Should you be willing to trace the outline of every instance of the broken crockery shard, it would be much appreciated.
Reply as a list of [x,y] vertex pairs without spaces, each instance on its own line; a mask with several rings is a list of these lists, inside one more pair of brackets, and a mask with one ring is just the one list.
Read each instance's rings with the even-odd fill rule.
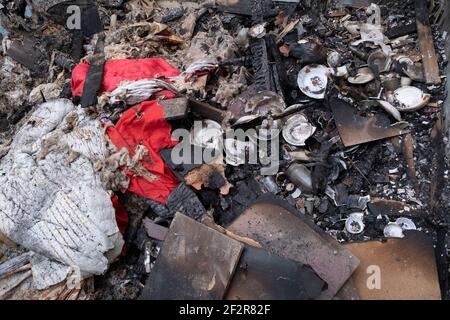
[[353,84],[365,84],[375,79],[375,77],[371,70],[367,67],[364,67],[357,70],[357,75],[353,76],[347,78],[347,81]]
[[298,75],[297,83],[300,89],[303,93],[309,97],[316,99],[324,99],[326,93],[328,81],[328,76],[331,74],[329,68],[322,65],[308,65],[303,68]]
[[383,232],[385,237],[388,238],[402,238],[404,237],[403,230],[402,226],[396,223],[392,223],[392,222],[385,227]]
[[352,234],[358,234],[363,232],[365,226],[363,222],[363,213],[353,213],[346,219],[345,223],[345,227],[348,232]]
[[417,229],[416,226],[412,220],[408,218],[404,217],[399,217],[401,218],[396,219],[395,223],[401,226],[403,230],[415,230]]
[[99,176],[95,171],[93,162],[104,158],[107,153],[104,138],[98,123],[94,120],[89,119],[83,111],[73,105],[70,100],[61,99],[41,104],[16,135],[9,152],[0,162],[0,232],[19,244],[39,255],[39,263],[33,266],[34,276],[40,277],[34,281],[42,289],[64,280],[71,268],[79,268],[82,274],[102,274],[107,270],[109,259],[117,257],[122,247],[122,241],[115,218],[114,210],[109,195],[103,188]]
[[303,114],[297,114],[292,116],[286,121],[286,125],[283,129],[283,137],[285,141],[292,145],[297,146],[304,146],[306,140],[314,134],[316,127],[312,126],[308,121],[308,120]]
[[416,111],[420,109],[426,105],[429,101],[431,96],[425,93],[418,88],[410,86],[405,86],[398,89],[394,92],[394,104],[399,111],[405,112],[412,111]]

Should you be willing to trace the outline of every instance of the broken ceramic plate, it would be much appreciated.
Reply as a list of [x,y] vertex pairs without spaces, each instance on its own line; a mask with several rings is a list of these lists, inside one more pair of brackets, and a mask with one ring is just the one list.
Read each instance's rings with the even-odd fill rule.
[[303,93],[309,97],[316,99],[324,99],[327,87],[328,81],[328,77],[330,74],[330,69],[322,65],[308,65],[303,68],[300,72],[298,76],[297,82],[300,89]]
[[407,65],[407,67],[403,70],[404,72],[411,80],[420,82],[424,82],[425,76],[424,77],[423,65],[419,63],[415,64]]
[[386,92],[392,92],[401,87],[401,80],[396,73],[388,73],[390,74],[380,75],[380,77],[381,83]]
[[316,129],[317,128],[309,123],[307,118],[302,114],[297,114],[290,117],[286,122],[286,124],[283,130],[283,136],[286,142],[292,145],[297,146],[304,146],[307,139],[313,135]]
[[381,50],[377,50],[372,53],[369,56],[367,61],[370,68],[374,71],[378,73],[385,72],[389,70],[391,62],[391,60],[388,55],[387,55]]
[[412,58],[407,56],[403,55],[399,56],[395,59],[397,64],[397,72],[402,73],[414,81],[423,82],[424,80],[424,75],[423,68],[422,64],[418,63],[416,64]]
[[216,149],[220,148],[220,144],[222,140],[223,132],[222,128],[220,124],[214,121],[210,120],[205,120],[201,122],[201,128],[194,124],[194,128],[191,132],[190,137],[190,142],[194,145],[209,149]]
[[415,224],[411,219],[403,217],[399,217],[395,222],[397,224],[404,230],[415,230],[417,229]]
[[354,84],[365,84],[373,80],[375,77],[372,71],[367,67],[362,67],[364,68],[359,68],[356,75],[352,77],[348,77],[348,82]]
[[401,55],[402,56],[398,56],[395,60],[400,64],[402,71],[406,68],[407,65],[411,65],[415,63],[414,62],[411,58],[407,56]]
[[426,94],[418,88],[411,86],[407,86],[397,89],[394,93],[394,103],[396,107],[399,111],[407,112],[410,111],[414,111],[418,110],[423,107],[429,102],[430,98],[430,94]]
[[342,58],[340,54],[339,53],[335,51],[332,51],[328,54],[327,59],[327,63],[329,67],[334,68],[338,67],[341,63],[342,62]]
[[363,213],[351,213],[345,222],[345,227],[348,232],[352,234],[359,234],[364,231],[365,226],[363,222]]
[[348,76],[348,70],[346,65],[339,67],[330,69],[330,74],[331,74],[336,77],[344,77]]
[[390,103],[386,101],[380,100],[378,100],[378,102],[385,111],[392,116],[395,120],[400,121],[402,121],[401,115],[397,108],[396,108]]
[[399,224],[391,222],[385,227],[383,232],[385,237],[388,238],[403,238],[404,236],[402,227]]

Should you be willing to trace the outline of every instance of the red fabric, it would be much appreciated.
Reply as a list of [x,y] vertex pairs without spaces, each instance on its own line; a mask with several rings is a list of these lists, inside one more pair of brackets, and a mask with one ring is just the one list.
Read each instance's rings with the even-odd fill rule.
[[141,163],[156,178],[150,179],[140,176],[136,176],[131,172],[125,171],[131,179],[128,190],[142,196],[165,204],[167,197],[170,193],[178,184],[178,180],[166,165],[159,155],[159,151],[163,149],[175,146],[178,142],[171,139],[171,126],[165,121],[163,108],[157,100],[153,100],[144,102],[131,108],[124,113],[116,125],[107,128],[107,134],[111,140],[118,149],[126,148],[132,157],[135,153],[136,147],[140,144],[144,145],[149,151],[147,156],[144,157]]
[[[125,207],[121,204],[120,203],[117,195],[114,195],[111,199],[113,206],[115,210],[116,220],[120,233],[124,236],[126,232],[126,230],[128,226],[129,218],[128,213]],[[126,256],[126,248],[125,243],[122,248],[122,256]]]
[[[132,172],[125,170],[126,174],[130,177],[130,185],[128,190],[144,197],[160,202],[165,203],[168,195],[179,184],[177,179],[159,156],[159,150],[175,146],[178,142],[171,139],[171,126],[165,121],[163,109],[157,100],[144,102],[131,108],[124,113],[116,125],[107,128],[107,133],[111,140],[118,149],[127,148],[129,155],[134,156],[137,145],[142,144],[149,150],[149,154],[142,160],[142,164],[155,178],[151,180],[141,176],[135,176]],[[134,81],[144,79],[172,77],[178,76],[180,72],[161,58],[149,58],[132,60],[125,59],[109,60],[105,64],[102,87],[99,94],[113,91],[123,80]],[[81,96],[83,91],[84,83],[89,70],[89,65],[84,62],[75,67],[72,73],[71,86],[73,96]],[[161,91],[160,95],[164,94],[166,98],[171,98],[175,95],[169,91]]]
[[113,206],[115,210],[117,224],[119,228],[120,233],[124,236],[128,225],[129,218],[128,220],[128,213],[125,207],[121,204],[120,203],[117,195],[114,195],[111,199]]
[[[122,59],[110,60],[105,63],[103,81],[99,94],[106,92],[110,92],[117,88],[123,80],[134,81],[144,79],[175,77],[179,75],[179,70],[172,66],[163,59],[161,58],[147,58],[145,59],[137,59],[133,60],[127,59]],[[89,64],[84,62],[77,65],[72,71],[71,86],[73,96],[82,96],[82,94],[86,77],[89,70]],[[166,92],[160,92],[165,94]]]

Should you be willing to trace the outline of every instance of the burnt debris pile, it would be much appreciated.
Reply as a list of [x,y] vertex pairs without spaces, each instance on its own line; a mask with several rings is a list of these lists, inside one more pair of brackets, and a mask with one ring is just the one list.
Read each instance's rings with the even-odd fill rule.
[[158,0],[113,0],[0,1],[0,37],[2,41],[0,60],[0,299],[447,299],[447,242],[449,202],[446,125],[446,76],[448,35],[445,29],[445,6],[424,0],[389,1],[349,0],[318,1],[274,0],[218,0],[196,1]]

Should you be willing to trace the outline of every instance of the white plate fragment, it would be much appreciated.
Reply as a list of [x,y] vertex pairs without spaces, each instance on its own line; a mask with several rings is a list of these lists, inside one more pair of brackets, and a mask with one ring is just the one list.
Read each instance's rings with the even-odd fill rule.
[[411,86],[406,86],[398,89],[394,91],[394,101],[396,108],[400,111],[406,112],[411,111],[415,111],[420,109],[426,105],[429,101],[431,96],[429,94],[425,94],[421,89]]
[[300,89],[303,93],[309,97],[316,99],[324,99],[327,87],[328,81],[328,77],[330,74],[330,69],[322,65],[308,65],[303,68],[299,73],[297,82]]
[[297,114],[292,116],[286,121],[286,125],[283,129],[283,136],[286,142],[292,145],[297,146],[304,146],[306,140],[314,134],[316,127],[310,124],[305,116],[301,114]]

